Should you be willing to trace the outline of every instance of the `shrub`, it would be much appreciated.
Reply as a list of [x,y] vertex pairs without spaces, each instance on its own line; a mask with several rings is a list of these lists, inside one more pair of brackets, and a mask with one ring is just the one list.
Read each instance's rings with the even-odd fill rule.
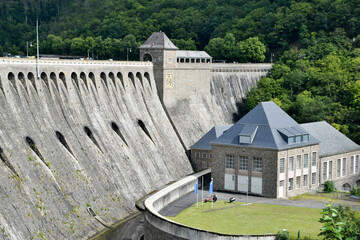
[[282,231],[281,233],[279,230],[276,236],[276,240],[289,240],[289,232],[287,231]]
[[325,182],[323,191],[329,193],[333,192],[335,191],[334,182],[329,180]]
[[360,187],[356,186],[350,191],[351,194],[355,196],[359,196],[360,198]]

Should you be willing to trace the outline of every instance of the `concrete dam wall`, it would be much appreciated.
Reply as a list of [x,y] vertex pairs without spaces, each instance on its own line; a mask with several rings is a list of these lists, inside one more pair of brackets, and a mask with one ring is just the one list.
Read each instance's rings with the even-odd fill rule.
[[240,65],[234,66],[214,64],[210,74],[208,95],[196,94],[179,100],[165,111],[158,96],[153,71],[153,63],[145,62],[128,62],[40,60],[40,80],[37,79],[35,60],[0,59],[0,239],[86,239],[103,229],[136,212],[135,201],[156,189],[193,171],[184,149],[189,147],[214,125],[233,123],[233,114],[237,112],[237,105],[262,76],[266,75],[272,65],[265,65],[266,71],[259,71],[264,67]]
[[[40,61],[40,80],[36,79],[35,61],[0,59],[0,160],[0,239],[85,239],[109,225],[136,212],[134,204],[137,199],[159,187],[192,172],[188,159],[160,103],[153,78],[152,63],[130,62]],[[89,214],[88,206],[97,214],[96,218]]]
[[271,68],[272,64],[211,64],[211,75],[208,83],[203,83],[210,85],[208,95],[200,94],[195,93],[187,96],[168,107],[169,113],[175,125],[187,148],[193,144],[215,125],[230,124],[238,120],[238,107],[252,87],[256,87],[257,83],[262,77],[267,75]]

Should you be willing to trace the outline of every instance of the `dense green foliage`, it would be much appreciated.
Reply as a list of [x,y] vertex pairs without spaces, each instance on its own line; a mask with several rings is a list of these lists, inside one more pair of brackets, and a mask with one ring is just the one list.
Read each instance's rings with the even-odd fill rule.
[[323,191],[327,193],[330,193],[335,191],[335,189],[334,182],[330,180],[329,180],[324,183],[324,187]]
[[345,206],[340,205],[336,207],[331,204],[326,204],[326,207],[323,209],[322,216],[319,221],[324,224],[324,225],[319,236],[321,236],[325,239],[332,240],[336,239],[341,240],[356,240],[360,239],[360,216],[358,210],[353,210],[350,206]]
[[[0,0],[0,45],[4,51],[17,54],[26,52],[26,41],[35,41],[35,28],[36,16],[39,15],[41,39],[42,42],[48,41],[48,34],[54,34],[59,44],[41,44],[42,53],[87,54],[87,50],[91,47],[99,58],[109,58],[122,59],[126,57],[123,50],[114,52],[115,48],[129,46],[121,41],[127,36],[134,36],[137,44],[141,43],[154,31],[163,31],[172,39],[177,39],[176,44],[180,43],[180,48],[191,48],[204,49],[210,39],[219,38],[225,39],[226,35],[231,33],[235,39],[235,45],[255,37],[265,45],[267,58],[270,59],[270,54],[275,52],[277,57],[285,50],[289,49],[293,43],[297,43],[313,32],[335,33],[337,28],[343,28],[348,38],[356,38],[360,32],[360,7],[359,0],[298,0],[294,1],[280,0],[259,0],[255,1],[239,0],[133,0],[81,0]],[[241,61],[249,61],[249,56],[242,59],[235,59],[231,56],[222,55],[217,58],[222,59]],[[83,43],[89,36],[96,40],[95,46]],[[255,59],[250,56],[250,60],[262,61],[263,57]],[[32,54],[36,50],[29,48]]]
[[354,196],[360,197],[360,187],[359,186],[356,186],[349,192]]
[[257,89],[252,89],[245,103],[242,114],[246,113],[260,102],[271,100],[275,102],[295,119],[300,123],[318,121],[326,121],[339,130],[360,144],[360,49],[352,48],[343,29],[339,29],[334,33],[327,34],[323,33],[314,33],[308,34],[301,49],[294,46],[283,54],[277,63],[273,67],[271,74],[268,78],[264,78],[260,81]]

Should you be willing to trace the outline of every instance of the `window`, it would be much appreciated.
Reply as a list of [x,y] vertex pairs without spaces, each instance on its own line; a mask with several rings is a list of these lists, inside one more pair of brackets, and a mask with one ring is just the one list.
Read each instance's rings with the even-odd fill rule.
[[289,181],[289,190],[292,190],[293,188],[293,178],[290,178]]
[[356,155],[355,164],[355,173],[358,173],[359,171],[359,155]]
[[285,186],[284,185],[284,180],[280,180],[279,185],[281,187]]
[[253,157],[253,171],[256,172],[262,172],[262,158],[257,157]]
[[296,188],[300,188],[300,176],[297,176],[296,179]]
[[207,156],[207,154],[206,153],[202,153],[202,158],[206,158]]
[[332,161],[329,161],[328,166],[328,172],[329,170],[328,175],[328,179],[332,179]]
[[346,158],[343,158],[342,161],[342,176],[345,176],[346,172]]
[[198,159],[200,157],[200,153],[198,152],[196,152],[195,155]]
[[327,162],[323,162],[323,174],[322,179],[324,182],[327,178]]
[[209,154],[209,158],[212,159],[212,154]]
[[288,168],[289,171],[293,171],[293,157],[289,157],[289,161]]
[[337,159],[337,177],[340,177],[341,175],[341,159]]
[[307,186],[308,176],[309,175],[303,175],[303,186],[306,187]]
[[315,185],[316,183],[316,173],[314,173],[316,172],[312,173],[312,183],[310,184]]
[[304,154],[304,160],[303,158],[304,162],[304,168],[308,168],[308,154]]
[[280,161],[280,173],[284,173],[284,166],[285,158],[281,158]]
[[248,170],[248,157],[246,156],[240,156],[239,165],[239,170]]
[[297,169],[301,169],[301,155],[297,155],[296,168]]
[[312,166],[316,166],[316,152],[313,152],[312,155]]
[[235,169],[234,162],[234,160],[235,156],[233,155],[228,155],[227,153],[226,158],[226,168],[233,169]]
[[354,156],[351,156],[350,165],[350,174],[353,174],[354,172]]

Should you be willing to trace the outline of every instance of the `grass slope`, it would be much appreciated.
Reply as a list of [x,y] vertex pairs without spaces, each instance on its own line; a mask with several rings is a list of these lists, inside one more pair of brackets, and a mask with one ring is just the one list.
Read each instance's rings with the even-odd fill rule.
[[[309,237],[316,240],[322,226],[318,221],[320,217],[321,209],[317,209],[296,207],[262,204],[253,204],[246,206],[241,206],[243,203],[236,202],[231,204],[224,201],[219,201],[214,204],[214,209],[219,209],[216,211],[211,211],[211,203],[206,203],[202,207],[200,202],[198,210],[195,204],[181,212],[177,216],[168,218],[179,223],[201,229],[217,232],[231,234],[273,234],[283,229],[287,229],[290,233],[290,237],[297,238],[297,233],[299,229],[301,233],[301,237]],[[236,207],[226,208],[227,207],[238,205]]]

